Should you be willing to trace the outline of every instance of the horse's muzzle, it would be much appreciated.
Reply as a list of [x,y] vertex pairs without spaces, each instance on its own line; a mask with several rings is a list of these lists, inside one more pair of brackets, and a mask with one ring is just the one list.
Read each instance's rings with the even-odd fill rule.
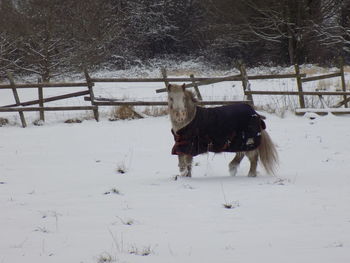
[[181,111],[175,111],[174,114],[174,118],[176,122],[180,123],[185,121],[187,117],[187,113],[188,112],[184,111],[179,110]]

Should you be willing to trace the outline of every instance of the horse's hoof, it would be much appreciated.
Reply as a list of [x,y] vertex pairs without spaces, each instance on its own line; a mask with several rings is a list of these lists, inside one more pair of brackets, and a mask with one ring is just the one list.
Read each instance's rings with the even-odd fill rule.
[[258,175],[255,173],[250,173],[249,172],[248,177],[256,177]]
[[191,178],[191,174],[182,174],[178,175],[174,178],[177,178],[174,180],[176,180],[180,177],[182,177]]
[[191,173],[188,169],[184,169],[186,170],[180,171],[180,175],[178,176],[183,177],[191,177]]
[[237,168],[235,166],[234,168],[230,168],[229,171],[230,175],[232,176],[236,176],[237,172]]

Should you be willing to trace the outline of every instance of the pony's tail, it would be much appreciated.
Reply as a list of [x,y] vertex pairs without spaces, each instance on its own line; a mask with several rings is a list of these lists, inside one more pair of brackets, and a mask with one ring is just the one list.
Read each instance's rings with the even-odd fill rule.
[[270,175],[275,175],[276,169],[278,165],[278,154],[275,146],[268,133],[264,130],[262,130],[261,133],[261,143],[259,147],[258,146],[259,158],[261,163],[265,169],[267,173],[272,174]]

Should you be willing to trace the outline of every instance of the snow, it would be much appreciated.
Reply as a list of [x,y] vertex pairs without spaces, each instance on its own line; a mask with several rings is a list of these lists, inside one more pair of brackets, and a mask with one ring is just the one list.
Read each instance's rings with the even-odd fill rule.
[[296,113],[315,113],[313,112],[322,113],[330,113],[328,112],[335,113],[349,113],[349,109],[347,108],[335,108],[337,109],[327,108],[320,109],[314,108],[304,108],[302,109],[296,109]]
[[[349,116],[319,116],[315,115],[295,116],[287,111],[283,117],[265,112],[267,130],[277,145],[280,158],[279,169],[276,176],[270,176],[259,166],[259,175],[255,178],[247,177],[249,166],[248,160],[243,161],[236,177],[229,176],[228,163],[233,158],[232,154],[207,154],[196,157],[192,178],[173,178],[178,172],[176,156],[170,154],[173,143],[168,116],[138,120],[109,122],[105,117],[99,122],[87,120],[80,124],[65,124],[60,121],[67,116],[57,113],[42,127],[31,125],[23,130],[18,124],[0,127],[0,162],[0,263],[35,262],[198,262],[325,262],[349,263],[350,229],[350,154],[350,143]],[[216,94],[228,96],[226,92],[232,91],[232,83],[224,83],[217,86],[208,87],[208,96]],[[267,88],[272,82],[261,81],[252,83],[252,87]],[[148,96],[155,88],[139,90],[139,96]],[[108,84],[100,88],[110,92]],[[224,208],[224,204],[232,205],[231,209]]]

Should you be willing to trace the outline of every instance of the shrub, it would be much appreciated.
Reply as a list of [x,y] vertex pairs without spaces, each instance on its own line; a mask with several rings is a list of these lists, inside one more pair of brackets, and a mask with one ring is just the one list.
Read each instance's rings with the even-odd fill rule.
[[144,117],[135,111],[133,106],[123,105],[124,106],[119,106],[114,108],[111,113],[111,117],[109,119],[110,121],[123,120],[139,119]]
[[9,123],[8,119],[4,118],[0,118],[0,127],[7,125]]

